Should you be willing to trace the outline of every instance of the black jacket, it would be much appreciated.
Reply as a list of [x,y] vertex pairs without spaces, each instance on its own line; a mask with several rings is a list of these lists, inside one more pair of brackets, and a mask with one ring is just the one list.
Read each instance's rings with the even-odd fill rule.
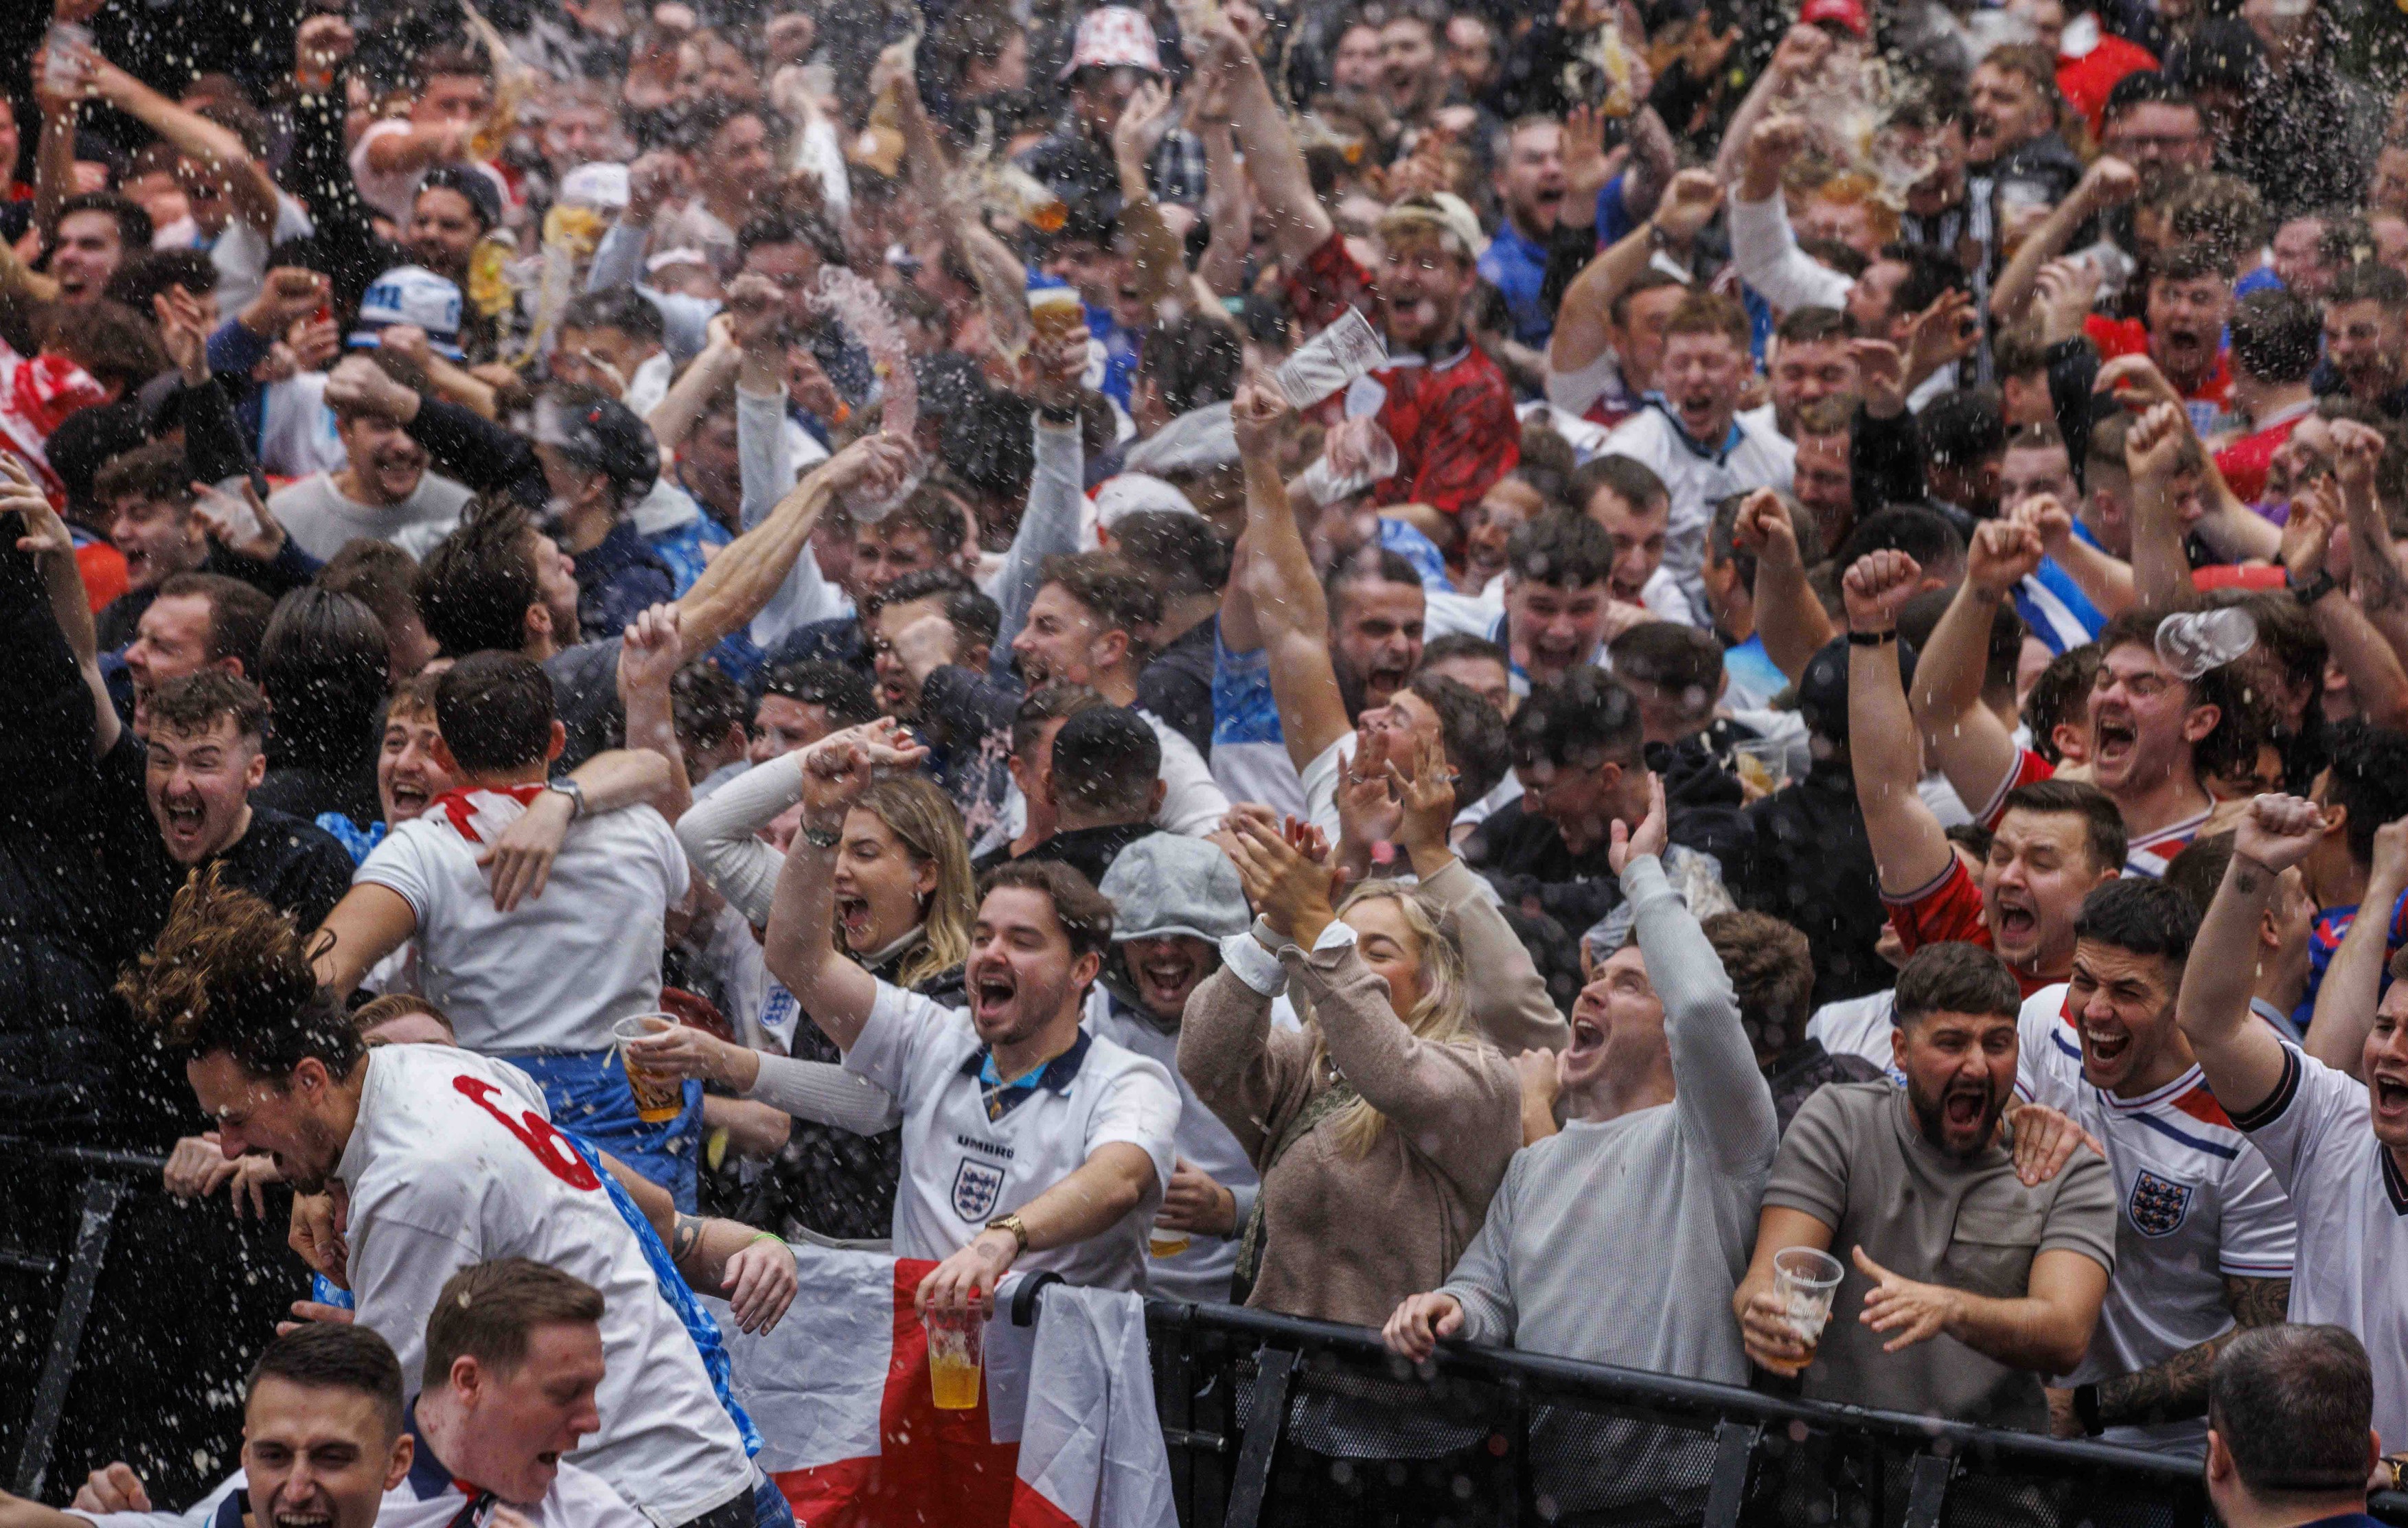
[[1797,927],[1807,937],[1815,968],[1814,1006],[1856,997],[1890,987],[1896,973],[1874,951],[1887,917],[1879,895],[1877,872],[1847,765],[1828,759],[1818,761],[1807,777],[1746,808],[1753,829],[1750,850],[1736,862],[1725,861],[1727,886],[1741,908],[1770,915]]

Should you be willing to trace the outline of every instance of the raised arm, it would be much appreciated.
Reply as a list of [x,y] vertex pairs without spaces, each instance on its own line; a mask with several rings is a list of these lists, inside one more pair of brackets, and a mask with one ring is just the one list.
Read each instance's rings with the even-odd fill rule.
[[1479,1031],[1509,1057],[1527,1051],[1559,1052],[1569,1041],[1569,1026],[1553,1002],[1525,944],[1503,916],[1487,884],[1460,861],[1450,843],[1450,829],[1456,811],[1453,774],[1439,737],[1424,735],[1415,738],[1410,772],[1393,756],[1385,760],[1386,784],[1399,804],[1398,836],[1422,888],[1439,901],[1453,917],[1463,954],[1470,1015]]
[[669,783],[658,805],[662,815],[674,824],[692,805],[692,792],[675,727],[669,686],[684,659],[678,608],[663,603],[648,609],[624,629],[621,655],[616,669],[618,688],[625,716],[625,737],[629,748],[652,753],[668,762]]
[[810,538],[827,504],[839,493],[859,485],[871,492],[886,491],[906,473],[909,457],[907,445],[881,433],[861,438],[798,482],[763,522],[723,548],[677,603],[684,640],[691,651],[705,652],[756,615],[783,586],[798,557],[807,554]]
[[1830,53],[1831,38],[1817,27],[1800,22],[1788,26],[1764,70],[1760,73],[1727,123],[1713,168],[1717,177],[1727,181],[1740,175],[1746,149],[1756,126],[1773,114],[1778,101],[1820,68]]
[[2382,433],[2355,421],[2334,420],[2328,426],[2332,439],[2342,509],[2349,532],[2350,596],[2365,623],[2385,642],[2390,661],[2387,666],[2358,651],[2344,656],[2331,636],[2327,640],[2343,661],[2362,712],[2382,727],[2408,731],[2408,698],[2391,680],[2399,663],[2408,663],[2408,575],[2401,574],[2397,549],[2373,491],[2374,469],[2387,445]]
[[1743,174],[1729,212],[1728,222],[1733,261],[1743,280],[1778,309],[1790,310],[1809,306],[1843,308],[1853,284],[1850,279],[1814,260],[1799,250],[1782,193],[1782,172],[1807,144],[1807,124],[1793,115],[1766,119],[1752,131],[1746,143]]
[[2127,437],[2126,458],[2133,486],[2132,560],[2136,600],[2145,608],[2174,609],[2194,601],[2196,590],[2172,497],[2172,480],[2183,464],[2190,438],[2179,402],[2156,402],[2132,423]]
[[2363,1081],[2363,1049],[2380,998],[2393,910],[2408,887],[2408,817],[2380,826],[2374,834],[2372,867],[2356,915],[2321,983],[2304,1045],[2305,1052],[2327,1065]]
[[1993,520],[1978,526],[1969,551],[1967,574],[1918,658],[1912,706],[1924,743],[1961,800],[1976,811],[1998,796],[2000,785],[2016,771],[2019,753],[2008,728],[1981,701],[1989,636],[1998,610],[2018,582],[2039,566],[2042,555],[2040,535],[2028,522]]
[[2228,1111],[2239,1116],[2261,1104],[2279,1086],[2286,1063],[2282,1041],[2252,1014],[2258,930],[2282,871],[2302,860],[2325,832],[2324,814],[2315,804],[2289,796],[2260,795],[2236,825],[2234,851],[2223,881],[2200,923],[2177,999],[2176,1017],[2213,1090]]
[[764,962],[840,1049],[851,1050],[869,1015],[879,987],[875,978],[835,946],[833,936],[833,880],[838,843],[849,806],[869,786],[879,767],[911,767],[926,756],[890,717],[829,736],[807,750],[802,760],[803,826],[789,848],[773,901],[763,943]]
[[1768,656],[1793,683],[1801,677],[1813,656],[1836,635],[1827,613],[1809,584],[1789,510],[1777,490],[1757,489],[1743,502],[1734,521],[1734,541],[1756,558],[1756,574],[1753,592],[1756,625]]
[[1850,754],[1858,800],[1885,895],[1906,895],[1930,886],[1947,872],[1954,853],[1938,820],[1916,792],[1923,767],[1918,737],[1901,682],[1896,635],[1897,616],[1920,580],[1920,567],[1903,552],[1883,551],[1862,556],[1842,577],[1842,592],[1852,637],[1886,636],[1879,644],[1853,642],[1849,649],[1848,706]]
[[[97,663],[95,625],[71,534],[26,468],[12,454],[0,451],[0,517],[14,510],[21,517],[22,534],[16,539],[17,549],[30,555],[41,578],[50,613],[93,700],[94,725],[88,757],[104,757],[117,743],[122,727]],[[22,678],[31,678],[39,667],[21,654],[14,658]],[[28,728],[23,740],[33,742],[39,728]]]
[[1248,170],[1273,227],[1274,246],[1283,264],[1298,266],[1331,238],[1336,227],[1313,190],[1304,158],[1250,47],[1225,26],[1204,37],[1204,45],[1219,52],[1227,74],[1232,127]]
[[693,806],[676,821],[678,834],[688,858],[706,881],[746,921],[757,927],[767,921],[784,856],[758,837],[759,830],[800,800],[802,788],[799,750],[758,764]]
[[2042,494],[2016,505],[2012,519],[2037,531],[2042,550],[2107,616],[2118,614],[2136,604],[2135,580],[2130,565],[2074,533],[2072,513],[2055,496]]
[[1133,275],[1140,297],[1151,309],[1179,290],[1187,275],[1182,244],[1168,226],[1151,193],[1147,165],[1168,128],[1172,98],[1168,85],[1149,80],[1124,108],[1111,135],[1123,205],[1120,222],[1129,239]]
[[1635,930],[1651,984],[1661,999],[1675,1085],[1674,1107],[1693,1142],[1706,1148],[1718,1171],[1734,1175],[1759,1174],[1769,1169],[1780,1141],[1771,1092],[1756,1064],[1728,975],[1697,919],[1671,886],[1660,859],[1669,826],[1662,776],[1650,773],[1650,810],[1635,832],[1617,820],[1612,824],[1609,858],[1635,912]]
[[1267,655],[1271,685],[1291,761],[1300,771],[1350,728],[1329,654],[1327,605],[1278,470],[1279,449],[1289,408],[1271,382],[1254,378],[1242,384],[1231,411],[1246,483],[1245,563],[1243,590]]
[[168,99],[94,52],[84,52],[88,77],[99,98],[144,123],[181,153],[225,177],[226,194],[236,214],[266,241],[271,241],[279,214],[278,190],[266,168],[254,160],[236,133]]
[[[2310,616],[2345,676],[2361,713],[2372,725],[2397,730],[2408,720],[2408,672],[2403,672],[2398,654],[2359,606],[2337,585],[2328,584],[2308,607]],[[2314,584],[2323,575],[2345,491],[2329,476],[2294,492],[2288,519],[2282,532],[2282,560],[2288,584],[2296,590]],[[2377,544],[2365,557],[2379,589],[2387,565],[2396,578],[2397,566],[2387,544]],[[2354,534],[2350,542],[2353,577],[2360,561]]]
[[2021,320],[2034,294],[2041,269],[2063,252],[2076,232],[2095,216],[2134,198],[2140,188],[2139,173],[2132,166],[2112,155],[2103,155],[2090,166],[2073,190],[2023,239],[1989,294],[1990,312],[2001,325]]
[[956,192],[951,179],[951,160],[919,94],[907,47],[896,43],[881,55],[872,77],[873,96],[891,85],[907,150],[906,161],[910,182],[927,206],[937,210],[939,227],[969,269],[989,325],[990,337],[1004,358],[1017,358],[1025,349],[1031,331],[1026,301],[1025,270],[1018,259],[981,221],[976,205]]
[[1452,1149],[1427,1155],[1433,1165],[1460,1183],[1493,1183],[1520,1142],[1520,1087],[1513,1066],[1490,1046],[1425,1041],[1407,1030],[1390,1003],[1387,986],[1366,962],[1362,944],[1383,955],[1384,936],[1357,937],[1330,909],[1329,891],[1342,877],[1316,861],[1319,833],[1308,828],[1287,832],[1251,817],[1234,826],[1228,841],[1251,902],[1259,909],[1263,927],[1282,941],[1280,963],[1308,990],[1330,1060],[1372,1108],[1412,1137],[1444,1139]]
[[1549,342],[1547,364],[1552,373],[1576,373],[1595,364],[1610,346],[1611,308],[1614,300],[1648,267],[1658,241],[1685,246],[1713,215],[1721,202],[1721,186],[1704,170],[1686,170],[1674,175],[1653,217],[1590,260],[1566,289]]

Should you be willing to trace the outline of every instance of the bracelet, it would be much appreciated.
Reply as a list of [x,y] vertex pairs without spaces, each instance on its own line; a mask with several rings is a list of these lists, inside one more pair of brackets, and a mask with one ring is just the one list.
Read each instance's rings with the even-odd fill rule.
[[836,848],[841,841],[841,830],[826,830],[813,828],[807,821],[800,829],[801,837],[813,847],[824,850]]
[[1898,639],[1895,627],[1874,632],[1865,632],[1852,631],[1848,633],[1847,641],[1850,646],[1876,648],[1887,645]]
[[2248,864],[2266,876],[2270,881],[2278,880],[2281,872],[2254,857],[2246,855],[2235,850],[2231,856],[2232,864]]
[[773,1232],[766,1231],[759,1231],[747,1242],[746,1247],[765,1241],[772,1242],[791,1251],[791,1247],[780,1236]]

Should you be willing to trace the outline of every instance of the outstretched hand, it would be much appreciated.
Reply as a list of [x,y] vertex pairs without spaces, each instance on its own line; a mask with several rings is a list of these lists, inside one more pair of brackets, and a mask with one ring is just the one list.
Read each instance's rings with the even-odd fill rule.
[[1648,777],[1649,803],[1646,814],[1634,830],[1618,818],[1610,823],[1609,866],[1619,876],[1626,873],[1630,860],[1644,856],[1661,857],[1669,838],[1669,819],[1662,776],[1651,771]]

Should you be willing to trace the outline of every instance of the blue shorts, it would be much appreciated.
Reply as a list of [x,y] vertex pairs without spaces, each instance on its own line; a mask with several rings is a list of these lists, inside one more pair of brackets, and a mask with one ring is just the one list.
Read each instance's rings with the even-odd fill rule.
[[683,1108],[676,1118],[654,1125],[639,1119],[624,1071],[616,1051],[513,1055],[504,1059],[528,1074],[542,1090],[555,1124],[610,1153],[648,1179],[669,1190],[680,1211],[694,1213],[697,1206],[702,1087],[696,1080],[685,1081]]

